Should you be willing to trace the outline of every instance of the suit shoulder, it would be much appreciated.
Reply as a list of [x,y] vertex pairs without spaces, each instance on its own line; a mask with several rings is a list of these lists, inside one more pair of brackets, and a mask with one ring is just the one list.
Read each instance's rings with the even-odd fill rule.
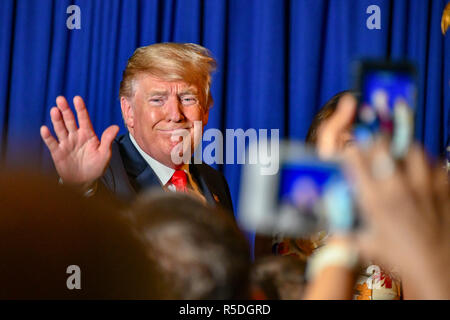
[[224,179],[225,181],[225,178],[222,172],[205,163],[202,162],[199,166],[199,169],[205,174],[211,177]]

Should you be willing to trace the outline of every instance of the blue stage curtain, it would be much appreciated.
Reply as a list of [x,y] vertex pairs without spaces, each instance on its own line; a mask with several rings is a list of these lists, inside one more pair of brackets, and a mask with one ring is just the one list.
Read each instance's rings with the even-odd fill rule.
[[[446,0],[425,1],[421,0],[293,0],[289,1],[271,0],[147,0],[55,0],[0,0],[0,121],[1,155],[4,160],[16,163],[33,161],[45,169],[51,163],[48,151],[40,139],[39,128],[42,124],[50,125],[49,111],[58,94],[70,98],[80,94],[86,101],[96,132],[100,134],[109,124],[120,124],[124,133],[118,97],[120,79],[127,60],[137,47],[159,42],[195,42],[209,48],[218,61],[218,70],[214,76],[212,90],[215,101],[207,128],[229,129],[254,128],[280,129],[280,136],[303,140],[313,116],[332,95],[351,86],[350,62],[361,57],[407,59],[415,63],[419,72],[419,101],[416,124],[416,138],[425,145],[430,154],[437,156],[443,153],[445,141],[449,135],[450,77],[450,34],[444,37],[440,30],[440,21]],[[220,165],[228,180],[236,208],[238,204],[241,165]],[[66,8],[73,3],[81,8],[81,29],[68,30]],[[368,30],[366,8],[377,4],[381,10],[381,30]],[[25,150],[32,155],[16,159],[13,155]]]

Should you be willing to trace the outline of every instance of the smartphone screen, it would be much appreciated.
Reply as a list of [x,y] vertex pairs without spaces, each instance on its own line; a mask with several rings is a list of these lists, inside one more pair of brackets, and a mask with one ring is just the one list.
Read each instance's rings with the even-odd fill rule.
[[391,138],[391,151],[395,156],[400,157],[406,153],[413,140],[414,128],[414,113],[416,102],[417,92],[414,68],[410,65],[405,63],[398,64],[390,63],[372,63],[364,62],[359,65],[357,80],[357,86],[360,93],[359,103],[354,128],[354,135],[357,142],[364,143],[369,143],[377,134],[382,134]]
[[310,234],[321,231],[347,231],[353,228],[354,222],[354,216],[352,199],[349,187],[338,165],[333,163],[316,160],[317,161],[304,162],[300,161],[293,163],[286,163],[281,167],[279,185],[279,213],[286,216],[290,215],[292,219],[286,219],[285,229],[297,224],[297,230],[300,230],[302,234]]

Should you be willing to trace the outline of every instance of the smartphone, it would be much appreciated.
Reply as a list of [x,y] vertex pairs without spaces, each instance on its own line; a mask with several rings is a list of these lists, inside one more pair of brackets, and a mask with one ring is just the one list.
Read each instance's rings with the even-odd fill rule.
[[269,176],[261,174],[258,164],[253,165],[249,164],[245,165],[241,183],[241,193],[238,220],[241,226],[248,231],[273,236],[279,234],[292,237],[308,237],[321,231],[345,233],[355,229],[358,224],[350,185],[337,161],[323,161],[318,159],[314,151],[300,142],[285,141],[280,143],[279,159],[279,169],[277,173]]
[[355,89],[359,93],[358,106],[353,129],[355,140],[362,145],[370,145],[374,137],[381,134],[390,138],[392,154],[397,158],[403,157],[407,152],[413,141],[414,133],[414,117],[417,100],[417,78],[414,66],[407,62],[362,61],[356,63],[355,72]]

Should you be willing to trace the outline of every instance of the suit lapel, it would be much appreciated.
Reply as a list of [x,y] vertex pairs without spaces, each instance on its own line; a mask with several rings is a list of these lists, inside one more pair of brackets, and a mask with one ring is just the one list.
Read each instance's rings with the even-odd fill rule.
[[147,165],[147,166],[135,179],[137,190],[138,188],[137,192],[154,187],[162,187],[159,179],[149,165]]
[[124,162],[124,166],[126,170],[131,183],[137,194],[138,193],[143,190],[153,187],[161,187],[161,184],[155,172],[151,168],[145,160],[134,146],[129,137],[128,133],[120,138],[119,142],[121,146],[121,150],[122,156]]
[[207,179],[207,175],[202,174],[202,169],[201,165],[196,165],[191,163],[189,167],[190,172],[195,178],[200,185],[201,188],[204,196],[209,204],[213,205],[217,205],[219,201],[219,200],[218,196],[214,193],[214,184],[213,184]]

